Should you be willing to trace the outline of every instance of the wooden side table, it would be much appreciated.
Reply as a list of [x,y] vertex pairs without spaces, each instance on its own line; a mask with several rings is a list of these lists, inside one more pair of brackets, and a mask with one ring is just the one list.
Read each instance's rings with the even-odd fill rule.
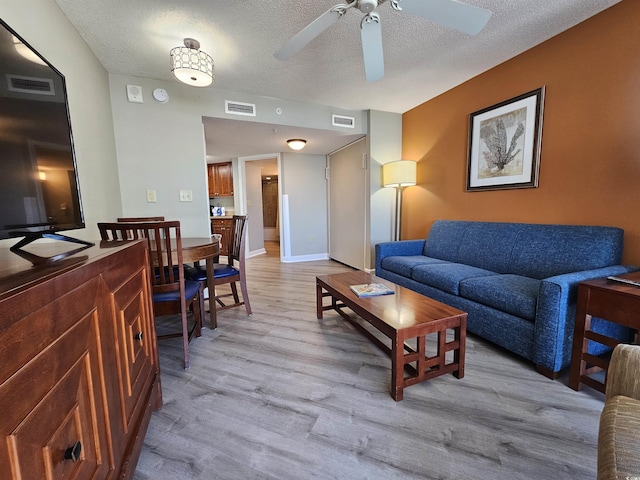
[[[572,389],[580,390],[583,385],[587,385],[603,393],[605,392],[605,383],[588,376],[599,371],[606,371],[609,363],[608,359],[588,354],[588,342],[593,341],[613,348],[621,342],[616,339],[591,331],[591,317],[597,317],[632,328],[637,333],[640,329],[640,287],[611,281],[604,278],[579,283],[578,295],[569,384]],[[640,271],[619,276],[640,282]]]

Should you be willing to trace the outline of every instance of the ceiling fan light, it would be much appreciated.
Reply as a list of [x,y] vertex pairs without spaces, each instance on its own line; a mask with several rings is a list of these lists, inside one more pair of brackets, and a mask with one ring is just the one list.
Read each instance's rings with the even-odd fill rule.
[[173,76],[179,81],[188,85],[199,87],[204,87],[212,85],[215,79],[213,72],[214,63],[212,57],[199,49],[200,44],[195,40],[187,38],[184,41],[185,46],[175,47],[170,52],[171,71]]
[[288,146],[293,150],[300,150],[304,148],[306,144],[306,140],[302,139],[291,139],[287,140],[287,142]]

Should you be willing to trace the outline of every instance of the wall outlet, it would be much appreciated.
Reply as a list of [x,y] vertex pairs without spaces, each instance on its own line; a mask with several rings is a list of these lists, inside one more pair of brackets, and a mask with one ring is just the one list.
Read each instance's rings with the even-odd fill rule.
[[147,193],[147,202],[150,203],[154,203],[157,201],[156,196],[156,191],[154,190],[147,190],[146,195]]
[[189,202],[193,201],[192,194],[192,190],[180,190],[180,201],[183,202]]

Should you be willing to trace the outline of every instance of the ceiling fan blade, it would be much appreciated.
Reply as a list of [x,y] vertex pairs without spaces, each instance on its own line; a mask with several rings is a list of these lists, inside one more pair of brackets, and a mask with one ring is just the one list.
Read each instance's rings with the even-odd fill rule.
[[282,47],[278,51],[274,53],[274,57],[280,60],[287,60],[299,51],[315,38],[336,22],[352,5],[338,4],[333,7],[321,15],[295,35]]
[[384,62],[380,17],[375,13],[370,13],[363,18],[361,25],[361,37],[364,62],[366,79],[369,83],[381,79],[384,75]]
[[477,35],[485,26],[492,14],[489,10],[461,3],[455,0],[397,0],[391,3],[396,9],[431,20],[442,25],[452,28],[471,35]]

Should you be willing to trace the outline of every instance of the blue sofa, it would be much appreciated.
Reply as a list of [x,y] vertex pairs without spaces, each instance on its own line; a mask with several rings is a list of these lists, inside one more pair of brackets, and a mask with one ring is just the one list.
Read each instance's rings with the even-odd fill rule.
[[[427,239],[389,242],[376,245],[376,275],[469,313],[467,330],[533,362],[539,371],[551,378],[570,364],[578,283],[590,279],[626,273],[637,268],[622,265],[623,230],[612,227],[556,225],[438,220],[433,224]],[[631,333],[624,327],[594,318],[591,328],[627,342]],[[605,351],[591,347],[590,352],[599,355]]]

